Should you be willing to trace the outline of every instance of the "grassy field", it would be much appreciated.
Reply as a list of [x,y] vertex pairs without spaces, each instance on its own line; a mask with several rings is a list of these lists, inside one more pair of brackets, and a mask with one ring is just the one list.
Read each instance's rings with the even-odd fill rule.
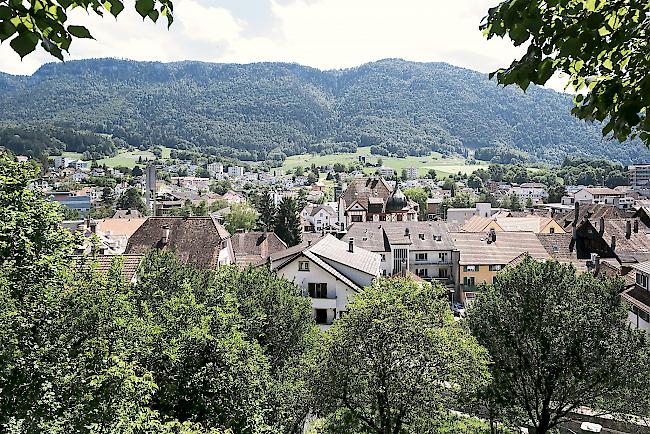
[[[421,176],[425,174],[431,169],[435,170],[439,178],[447,176],[452,173],[471,173],[481,167],[486,167],[487,163],[472,165],[467,165],[465,158],[442,158],[441,154],[433,152],[427,157],[417,157],[409,156],[405,158],[387,157],[381,157],[385,166],[393,168],[399,173],[403,169],[409,167],[417,167]],[[317,166],[326,165],[332,165],[336,163],[341,163],[347,165],[358,160],[358,156],[363,155],[370,157],[370,162],[375,162],[378,156],[370,156],[370,147],[359,147],[355,153],[338,153],[329,155],[307,154],[296,155],[287,158],[281,168],[285,171],[299,166],[308,167],[315,163]],[[363,170],[368,173],[373,173],[376,168],[368,167]]]

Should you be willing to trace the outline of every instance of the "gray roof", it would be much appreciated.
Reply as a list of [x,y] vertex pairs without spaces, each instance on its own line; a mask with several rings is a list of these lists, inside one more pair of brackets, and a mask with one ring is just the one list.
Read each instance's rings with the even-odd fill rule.
[[311,254],[315,255],[325,261],[329,260],[374,276],[378,273],[381,260],[381,257],[377,254],[364,249],[355,247],[353,252],[349,252],[347,243],[339,240],[333,236],[328,234],[311,243],[304,242],[278,253],[274,254],[270,257],[272,262],[281,261],[280,267],[288,263],[298,256]]
[[446,223],[441,221],[404,221],[402,222],[367,222],[355,223],[350,226],[342,241],[347,242],[353,238],[355,246],[377,252],[386,252],[391,250],[391,245],[408,245],[411,251],[454,250],[454,243]]

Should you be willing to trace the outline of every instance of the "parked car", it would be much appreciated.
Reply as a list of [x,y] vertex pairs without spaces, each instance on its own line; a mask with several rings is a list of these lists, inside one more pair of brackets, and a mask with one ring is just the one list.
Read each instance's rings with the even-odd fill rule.
[[452,303],[451,305],[451,309],[454,315],[454,316],[461,317],[465,317],[465,310],[462,304],[460,303]]

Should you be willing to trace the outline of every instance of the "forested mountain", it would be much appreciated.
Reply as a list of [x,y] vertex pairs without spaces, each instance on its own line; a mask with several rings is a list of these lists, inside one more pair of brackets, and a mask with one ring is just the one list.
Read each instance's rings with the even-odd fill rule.
[[[532,85],[526,93],[514,88],[500,88],[483,74],[442,63],[417,63],[400,60],[384,60],[345,70],[327,71],[287,63],[217,64],[194,62],[163,63],[100,59],[46,64],[30,77],[0,75],[0,122],[5,126],[44,130],[46,134],[74,131],[107,134],[111,143],[93,147],[93,153],[125,142],[138,147],[162,145],[184,149],[199,147],[203,152],[247,160],[280,159],[284,156],[309,151],[353,150],[357,145],[375,145],[376,151],[415,155],[437,150],[446,153],[461,152],[466,148],[515,148],[534,159],[560,163],[566,155],[610,158],[626,163],[650,159],[650,152],[638,142],[621,144],[602,140],[599,125],[582,122],[570,116],[571,97]],[[486,151],[480,155],[495,155]]]

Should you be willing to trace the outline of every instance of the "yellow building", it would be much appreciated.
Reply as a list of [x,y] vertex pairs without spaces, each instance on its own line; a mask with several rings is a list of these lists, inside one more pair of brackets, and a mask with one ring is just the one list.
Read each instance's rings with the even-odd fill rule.
[[452,234],[456,248],[460,254],[458,272],[456,278],[456,292],[455,299],[463,304],[470,303],[475,297],[479,286],[483,283],[493,283],[494,278],[499,271],[526,252],[536,259],[545,259],[550,256],[537,237],[534,232],[500,232],[495,230],[490,233],[479,233],[461,232]]

